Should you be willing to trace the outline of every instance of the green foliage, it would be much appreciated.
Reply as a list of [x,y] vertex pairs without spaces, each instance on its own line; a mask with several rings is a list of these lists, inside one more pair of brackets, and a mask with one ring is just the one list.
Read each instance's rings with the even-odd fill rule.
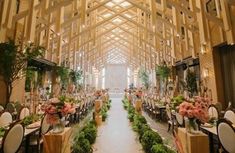
[[147,121],[146,120],[143,116],[139,115],[135,115],[134,118],[133,126],[133,130],[137,132],[140,136],[141,138],[142,136],[143,128],[145,128],[144,125],[147,125]]
[[128,104],[128,109],[127,107],[128,113],[129,114],[134,114],[135,112],[135,108],[130,104]]
[[184,100],[184,97],[181,95],[177,95],[179,96],[174,97],[171,99],[172,103],[170,104],[172,104],[172,108],[176,109],[176,107],[180,105]]
[[188,70],[186,78],[186,86],[187,90],[191,93],[191,97],[196,91],[197,93],[197,86],[196,77],[196,73],[190,70]]
[[73,151],[71,152],[76,153],[92,153],[92,148],[90,143],[88,139],[85,138],[85,134],[84,132],[80,132],[74,139]]
[[57,76],[59,76],[63,87],[67,86],[69,79],[69,69],[67,67],[61,66],[56,66],[56,72]]
[[163,143],[162,139],[159,135],[159,134],[151,130],[146,130],[148,131],[145,131],[141,139],[141,143],[143,147],[143,148],[147,153],[151,153],[151,149],[153,145],[158,144],[158,143],[161,144]]
[[160,79],[165,79],[169,77],[171,72],[171,70],[165,63],[162,65],[157,66],[156,71],[156,76],[162,78]]
[[97,130],[96,126],[92,123],[89,123],[82,131],[84,132],[85,138],[86,139],[88,140],[90,144],[93,144],[95,142],[97,135]]
[[26,126],[40,120],[41,116],[42,115],[35,114],[27,116],[21,121],[24,126]]
[[17,45],[16,44],[13,40],[9,40],[8,42],[0,43],[0,74],[3,78],[3,82],[4,82],[7,88],[6,97],[6,103],[10,102],[10,97],[12,93],[13,86],[13,82],[17,80],[19,78],[20,74],[25,74],[28,61],[32,60],[33,58],[42,57],[45,50],[43,47],[37,46],[32,43],[26,44],[23,48],[23,50],[21,49],[22,47]]
[[139,122],[143,124],[147,124],[147,122],[145,118],[146,117],[144,117],[141,115],[136,115],[134,119],[136,122]]
[[93,144],[95,142],[97,135],[97,129],[95,125],[95,121],[93,120],[91,121],[84,127],[82,131],[76,134],[74,138],[74,143],[72,149],[73,149],[72,153],[91,153],[93,152],[91,144]]
[[139,139],[146,153],[166,153],[175,153],[167,147],[163,145],[163,141],[160,135],[159,134],[155,132],[148,126],[147,121],[142,115],[136,114],[134,107],[130,104],[126,98],[125,97],[122,101],[124,108],[126,108],[128,112],[128,118],[130,122],[134,122],[132,124],[133,130],[137,132],[139,135]]
[[134,119],[135,114],[128,114],[128,118],[131,123],[132,121],[133,123]]
[[139,71],[138,75],[141,80],[141,81],[146,89],[148,89],[149,85],[149,76],[147,72],[146,73],[146,69],[145,71],[142,67]]
[[80,70],[75,71],[77,70],[71,70],[69,74],[70,79],[73,83],[73,84],[77,86],[79,83],[79,82],[82,78],[82,71]]
[[172,150],[165,146],[166,145],[160,144],[157,144],[153,145],[151,149],[151,153],[174,153],[176,152]]
[[2,138],[4,136],[6,129],[2,127],[0,127],[0,138]]
[[101,109],[102,122],[103,121],[105,121],[108,115],[106,110],[105,109]]
[[35,90],[39,85],[42,85],[42,71],[39,70],[35,67],[28,66],[26,69],[26,75],[25,90],[26,92],[30,92],[30,89],[32,88],[32,84]]
[[109,110],[111,107],[111,103],[109,103],[111,102],[107,103],[107,105],[106,105]]

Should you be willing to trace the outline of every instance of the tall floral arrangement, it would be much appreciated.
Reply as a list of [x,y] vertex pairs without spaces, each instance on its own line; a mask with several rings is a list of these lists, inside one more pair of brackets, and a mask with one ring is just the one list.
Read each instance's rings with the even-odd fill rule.
[[197,119],[201,121],[202,122],[207,122],[209,118],[208,109],[209,102],[208,99],[201,97],[195,97],[194,100],[194,102],[191,102],[185,101],[179,105],[179,114],[190,119]]
[[98,91],[95,91],[94,95],[96,98],[97,99],[101,98],[102,94],[102,91],[100,90],[96,90]]
[[42,106],[42,108],[45,112],[46,115],[47,113],[47,121],[48,123],[53,125],[58,123],[58,120],[70,113],[75,113],[75,106],[74,108],[73,104],[66,102],[63,101],[63,98],[53,98],[49,100],[49,102]]

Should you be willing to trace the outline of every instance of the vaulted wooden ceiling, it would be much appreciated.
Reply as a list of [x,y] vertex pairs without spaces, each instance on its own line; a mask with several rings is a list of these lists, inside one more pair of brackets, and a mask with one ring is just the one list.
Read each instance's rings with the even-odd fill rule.
[[[214,26],[218,26],[222,31],[226,31],[226,38],[229,43],[234,42],[233,33],[231,25],[231,18],[227,8],[234,6],[234,0],[221,1],[215,0],[117,0],[22,0],[16,1],[4,0],[0,2],[0,21],[1,25],[0,32],[8,35],[12,35],[16,38],[20,38],[26,41],[30,40],[46,47],[47,51],[45,55],[46,59],[60,64],[64,63],[71,68],[76,69],[78,66],[86,71],[91,71],[93,67],[99,69],[108,64],[128,64],[131,68],[135,69],[141,66],[147,69],[154,69],[155,65],[165,61],[169,64],[173,64],[177,61],[187,57],[197,57],[202,47],[211,48],[211,40],[208,29]],[[9,32],[9,29],[15,33]]]

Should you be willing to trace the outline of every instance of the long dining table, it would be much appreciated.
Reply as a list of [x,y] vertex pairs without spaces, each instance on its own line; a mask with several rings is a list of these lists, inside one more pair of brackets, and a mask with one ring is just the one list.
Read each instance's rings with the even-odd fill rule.
[[[216,125],[206,123],[206,125],[201,125],[200,127],[201,131],[207,134],[209,138],[210,150],[211,153],[218,153],[218,149],[220,144],[219,143],[218,135],[217,130],[217,129]],[[233,127],[235,128],[235,126],[233,123]]]

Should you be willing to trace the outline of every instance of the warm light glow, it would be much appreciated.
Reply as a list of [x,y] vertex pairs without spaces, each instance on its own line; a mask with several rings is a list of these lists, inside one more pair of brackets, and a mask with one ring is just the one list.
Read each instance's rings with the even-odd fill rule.
[[104,14],[103,15],[104,18],[107,18],[113,15],[110,13],[106,13]]
[[107,2],[109,3],[104,4],[109,7],[113,7],[115,4],[111,2]]
[[203,45],[201,47],[201,53],[204,54],[206,53],[206,47],[207,46]]
[[124,2],[119,5],[123,7],[128,7],[132,5],[128,2]]
[[121,23],[123,21],[121,19],[117,18],[113,20],[113,23]]
[[121,3],[123,0],[113,0],[111,1],[117,4]]
[[209,76],[209,69],[208,68],[204,68],[203,71],[203,76],[204,78],[208,78]]

